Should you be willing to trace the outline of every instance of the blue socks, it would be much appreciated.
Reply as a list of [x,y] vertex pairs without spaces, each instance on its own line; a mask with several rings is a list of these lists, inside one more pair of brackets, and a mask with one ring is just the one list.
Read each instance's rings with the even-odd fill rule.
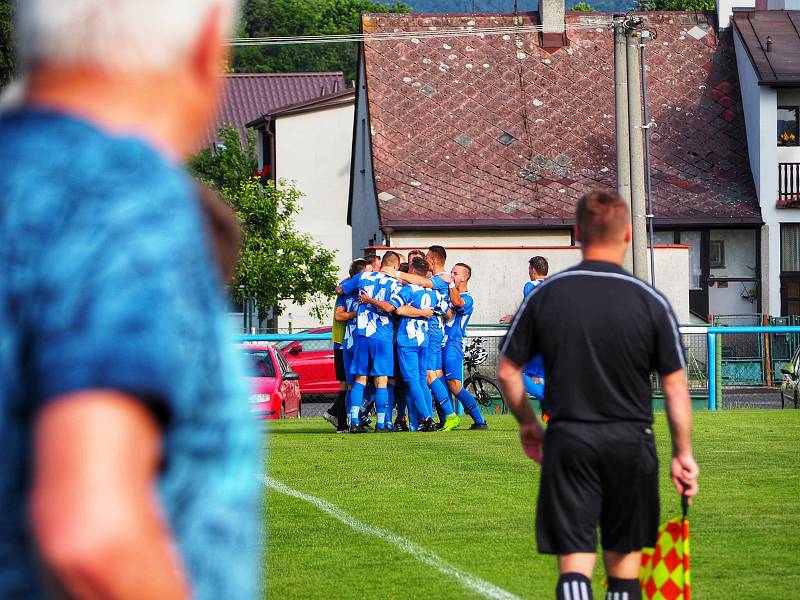
[[351,426],[356,426],[360,425],[359,415],[363,399],[365,387],[362,383],[354,383],[350,392],[350,398],[348,406],[350,415]]
[[485,424],[485,420],[479,409],[477,402],[474,397],[466,388],[462,388],[460,392],[456,396],[463,406],[466,413],[472,418],[475,423]]
[[395,402],[395,387],[393,384],[389,383],[387,387],[387,405],[385,411],[384,424],[391,424],[392,420]]
[[376,388],[374,397],[376,406],[376,410],[377,422],[376,427],[381,429],[384,427],[386,411],[388,404],[388,392],[387,388]]
[[436,400],[437,408],[437,412],[441,421],[444,421],[443,413],[445,417],[454,412],[448,389],[442,377],[439,377],[430,383],[430,388]]

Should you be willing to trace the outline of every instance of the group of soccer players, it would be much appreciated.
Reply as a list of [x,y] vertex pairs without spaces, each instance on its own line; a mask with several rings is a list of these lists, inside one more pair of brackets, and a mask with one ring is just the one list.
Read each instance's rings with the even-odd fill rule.
[[405,257],[390,249],[380,259],[373,257],[353,261],[349,275],[337,288],[338,297],[334,319],[336,324],[345,324],[334,331],[336,361],[342,388],[340,392],[338,418],[328,412],[325,417],[335,423],[339,432],[363,433],[369,430],[368,409],[374,404],[376,432],[454,430],[462,423],[457,408],[460,404],[473,421],[470,430],[488,429],[475,398],[463,385],[463,339],[474,308],[474,301],[468,289],[472,269],[465,263],[456,263],[448,273],[445,268],[447,253],[443,246],[433,245],[426,252],[413,250]]

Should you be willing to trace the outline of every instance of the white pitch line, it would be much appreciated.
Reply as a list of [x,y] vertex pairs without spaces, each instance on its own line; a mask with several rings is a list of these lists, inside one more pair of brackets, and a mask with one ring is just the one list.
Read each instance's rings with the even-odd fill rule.
[[306,501],[336,519],[358,532],[376,537],[390,543],[403,552],[412,556],[421,562],[456,580],[465,587],[479,595],[494,600],[520,600],[519,597],[480,578],[469,574],[447,563],[432,552],[403,537],[386,530],[370,526],[360,521],[329,502],[316,497],[305,494],[286,485],[279,481],[262,475],[262,480],[265,485],[282,494]]

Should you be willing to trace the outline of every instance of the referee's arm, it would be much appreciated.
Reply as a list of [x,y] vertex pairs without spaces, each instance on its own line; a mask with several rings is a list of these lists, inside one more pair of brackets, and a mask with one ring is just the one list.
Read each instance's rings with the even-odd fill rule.
[[541,462],[544,432],[529,401],[525,397],[525,392],[522,376],[522,365],[536,354],[534,339],[532,305],[526,303],[513,321],[508,333],[501,346],[501,357],[498,366],[498,379],[507,405],[520,424],[520,437],[523,449],[528,456],[537,462]]

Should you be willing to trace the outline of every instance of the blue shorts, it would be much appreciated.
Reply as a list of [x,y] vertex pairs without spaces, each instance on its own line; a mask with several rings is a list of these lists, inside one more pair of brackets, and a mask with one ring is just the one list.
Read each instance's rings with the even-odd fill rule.
[[397,353],[399,361],[400,370],[404,381],[408,382],[425,380],[426,376],[426,372],[423,367],[424,359],[426,355],[426,347],[410,346],[397,346]]
[[463,382],[464,361],[463,358],[464,355],[462,342],[460,340],[456,343],[448,343],[444,346],[443,353],[443,363],[445,379],[450,380],[458,380]]
[[441,338],[435,340],[432,335],[426,348],[424,365],[426,371],[437,371],[442,369],[442,353]]
[[351,371],[352,364],[356,350],[358,338],[355,336],[353,346],[349,349],[345,346],[342,347],[346,382],[348,385],[352,385],[355,380],[355,375]]
[[392,377],[394,373],[394,359],[393,344],[391,340],[380,340],[357,335],[356,351],[351,366],[352,374],[358,376],[383,376]]

